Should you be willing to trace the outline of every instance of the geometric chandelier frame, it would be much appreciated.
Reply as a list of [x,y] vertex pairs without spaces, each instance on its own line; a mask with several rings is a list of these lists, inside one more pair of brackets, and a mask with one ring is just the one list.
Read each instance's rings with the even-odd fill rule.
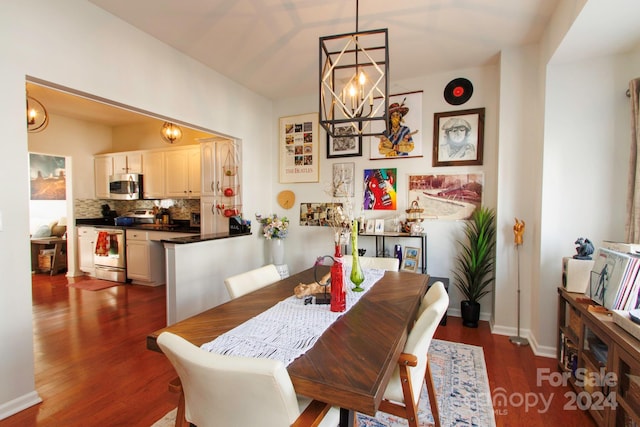
[[388,29],[383,29],[359,32],[356,13],[356,32],[320,38],[319,85],[319,98],[320,124],[332,138],[348,135],[373,136],[382,132],[371,132],[371,122],[382,121],[382,126],[376,129],[386,129],[388,125],[388,84],[389,74]]

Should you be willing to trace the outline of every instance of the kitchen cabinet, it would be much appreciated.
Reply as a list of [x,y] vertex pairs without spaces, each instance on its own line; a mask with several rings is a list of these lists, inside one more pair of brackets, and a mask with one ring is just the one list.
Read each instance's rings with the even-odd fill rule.
[[102,155],[94,157],[94,181],[96,198],[101,199],[107,199],[110,197],[109,190],[109,177],[114,174],[113,157],[109,155]]
[[95,246],[97,235],[96,228],[92,226],[80,226],[76,228],[77,232],[78,246],[79,249],[78,253],[79,269],[84,272],[92,276],[95,276],[94,256]]
[[172,151],[165,152],[165,196],[176,198],[198,198],[201,194],[201,178],[200,147],[196,147]]
[[201,142],[202,174],[201,219],[201,234],[209,234],[228,231],[229,226],[228,217],[242,214],[242,155],[240,141],[217,138]]
[[164,151],[151,151],[142,153],[143,192],[143,199],[160,199],[164,197],[165,193],[165,178]]
[[162,245],[157,242],[149,241],[149,232],[138,230],[126,230],[127,262],[127,278],[133,281],[131,283],[154,286],[158,286],[165,283],[164,276],[164,257]]
[[143,173],[142,154],[139,152],[125,152],[127,153],[113,154],[113,166],[114,174],[142,173]]

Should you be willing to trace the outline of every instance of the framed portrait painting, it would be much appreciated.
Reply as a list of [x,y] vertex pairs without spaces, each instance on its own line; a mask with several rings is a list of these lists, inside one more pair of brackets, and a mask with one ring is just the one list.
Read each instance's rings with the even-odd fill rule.
[[434,114],[433,146],[433,155],[432,166],[450,166],[483,165],[483,145],[485,112],[484,108],[437,113]]
[[318,116],[317,112],[280,118],[279,125],[279,183],[319,182],[319,152]]
[[[389,108],[389,123],[387,129],[382,122],[372,122],[371,131],[380,132],[379,136],[370,137],[370,159],[374,160],[379,159],[422,157],[422,133],[422,109],[423,91],[412,92],[392,95],[388,96]],[[375,104],[382,102],[382,98],[374,100]]]
[[343,135],[343,136],[332,138],[327,132],[327,158],[333,158],[359,156],[362,156],[362,137],[354,133],[356,133],[352,125],[345,125],[343,126],[336,126],[335,130],[336,134]]

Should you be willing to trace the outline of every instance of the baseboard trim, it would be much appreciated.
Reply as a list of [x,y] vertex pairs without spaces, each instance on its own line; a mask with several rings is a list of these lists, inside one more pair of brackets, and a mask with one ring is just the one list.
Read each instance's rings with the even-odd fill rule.
[[42,402],[42,400],[36,391],[32,391],[11,401],[4,403],[0,405],[0,420],[7,418],[27,408],[35,405]]

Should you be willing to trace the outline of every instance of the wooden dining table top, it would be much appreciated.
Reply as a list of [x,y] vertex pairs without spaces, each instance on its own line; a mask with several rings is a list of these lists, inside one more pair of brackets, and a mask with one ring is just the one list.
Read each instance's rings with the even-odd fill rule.
[[[287,369],[293,383],[296,393],[349,410],[375,415],[387,385],[417,314],[420,302],[428,287],[428,275],[405,272],[387,272],[358,302],[327,329],[312,348],[289,364]],[[295,285],[314,283],[314,272],[311,268],[270,285],[210,309],[194,316],[153,332],[147,336],[147,349],[162,352],[155,341],[161,332],[168,331],[178,335],[198,346],[208,342],[270,308],[280,301],[292,295]],[[327,272],[329,268],[319,267],[318,277]]]

